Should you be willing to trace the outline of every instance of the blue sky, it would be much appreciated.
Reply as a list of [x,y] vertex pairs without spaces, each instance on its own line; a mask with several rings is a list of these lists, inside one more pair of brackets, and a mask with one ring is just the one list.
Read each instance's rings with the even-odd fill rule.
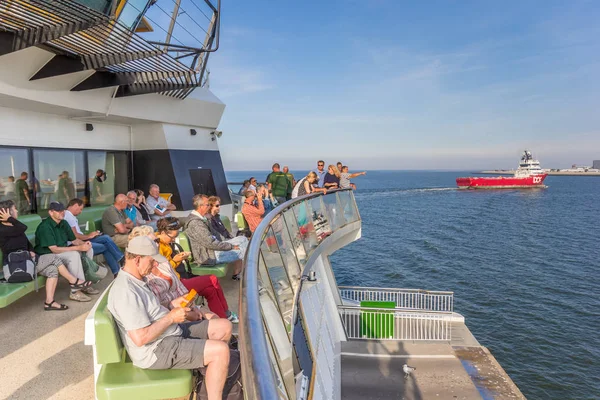
[[594,1],[454,1],[407,2],[386,0],[344,1],[224,1],[222,7],[221,49],[210,58],[211,89],[227,106],[220,127],[224,133],[219,143],[226,170],[267,169],[274,160],[298,169],[311,167],[320,158],[330,161],[342,160],[353,169],[444,169],[507,168],[515,165],[524,147],[532,150],[544,167],[563,168],[572,164],[591,165],[592,159],[600,159],[600,2]]

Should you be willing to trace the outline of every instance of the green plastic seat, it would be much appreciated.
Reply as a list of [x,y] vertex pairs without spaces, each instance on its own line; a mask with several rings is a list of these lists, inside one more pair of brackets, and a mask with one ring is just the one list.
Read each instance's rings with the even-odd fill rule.
[[[23,283],[12,283],[0,282],[0,308],[4,308],[24,296],[34,291],[35,289],[35,281]],[[37,279],[38,285],[38,289],[45,287],[46,278],[42,276],[38,276]],[[0,278],[4,276],[1,271],[0,273]]]
[[[227,277],[228,264],[207,265],[200,265],[192,262],[190,266],[193,274],[198,276],[209,275],[214,275],[219,278]],[[190,249],[189,240],[185,232],[181,232],[178,237],[177,241],[184,251],[191,251]]]
[[248,225],[242,213],[240,212],[239,211],[236,215],[236,219],[238,227],[239,230],[243,230],[248,228]]
[[214,275],[218,278],[223,278],[227,276],[228,264],[218,264],[213,266],[207,265],[191,264],[191,269],[193,274],[198,276],[209,275]]
[[96,350],[97,360],[101,367],[96,384],[96,395],[99,400],[164,399],[183,397],[189,395],[192,389],[192,374],[190,370],[151,370],[135,367],[129,359],[120,338],[116,324],[107,307],[109,288],[102,296],[94,315]]

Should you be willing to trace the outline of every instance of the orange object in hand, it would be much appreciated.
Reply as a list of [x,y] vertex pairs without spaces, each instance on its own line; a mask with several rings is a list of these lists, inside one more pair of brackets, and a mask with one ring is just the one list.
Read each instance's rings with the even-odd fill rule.
[[188,294],[184,296],[185,300],[180,303],[181,308],[185,308],[189,307],[194,304],[195,301],[198,295],[195,289],[192,289]]

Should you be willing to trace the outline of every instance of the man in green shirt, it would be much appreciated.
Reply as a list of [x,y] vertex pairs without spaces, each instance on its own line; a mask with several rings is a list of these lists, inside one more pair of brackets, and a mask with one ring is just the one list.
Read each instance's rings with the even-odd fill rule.
[[283,168],[283,172],[286,176],[289,181],[290,181],[290,185],[286,196],[286,200],[290,200],[291,198],[292,193],[293,189],[295,186],[296,182],[293,174],[289,172],[289,170],[288,166],[284,166]]
[[276,162],[272,167],[273,172],[268,175],[267,181],[268,187],[279,204],[285,203],[288,192],[291,194],[292,189],[291,184],[287,177],[284,173],[280,171],[280,165]]
[[[48,254],[55,254],[64,264],[70,273],[78,279],[77,283],[86,282],[82,264],[80,252],[86,252],[87,256],[91,258],[93,254],[91,242],[77,239],[68,223],[64,220],[65,208],[63,204],[58,202],[51,202],[48,209],[49,217],[43,220],[37,228],[35,235],[35,252],[41,256]],[[89,301],[86,295],[82,296],[79,291],[72,292],[70,298],[77,301]],[[97,294],[100,292],[88,285],[80,291],[89,294]]]
[[27,182],[28,176],[28,172],[22,172],[19,179],[15,182],[15,186],[16,204],[19,215],[25,215],[30,213],[31,203],[29,193],[29,186]]

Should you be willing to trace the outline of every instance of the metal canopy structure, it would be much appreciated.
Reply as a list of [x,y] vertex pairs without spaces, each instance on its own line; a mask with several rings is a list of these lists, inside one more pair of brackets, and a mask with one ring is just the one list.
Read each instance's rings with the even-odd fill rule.
[[[182,99],[188,96],[196,87],[201,86],[208,58],[202,55],[215,50],[210,48],[217,33],[218,10],[214,7],[213,22],[205,41],[208,46],[204,49],[195,49],[194,63],[189,66],[169,54],[172,49],[158,46],[145,40],[116,19],[71,0],[1,0],[0,5],[0,56],[34,46],[39,46],[56,54],[30,80],[42,79],[85,70],[96,70],[94,74],[70,90],[77,91],[117,86],[116,97],[155,93]],[[198,59],[202,65],[196,64]]]

